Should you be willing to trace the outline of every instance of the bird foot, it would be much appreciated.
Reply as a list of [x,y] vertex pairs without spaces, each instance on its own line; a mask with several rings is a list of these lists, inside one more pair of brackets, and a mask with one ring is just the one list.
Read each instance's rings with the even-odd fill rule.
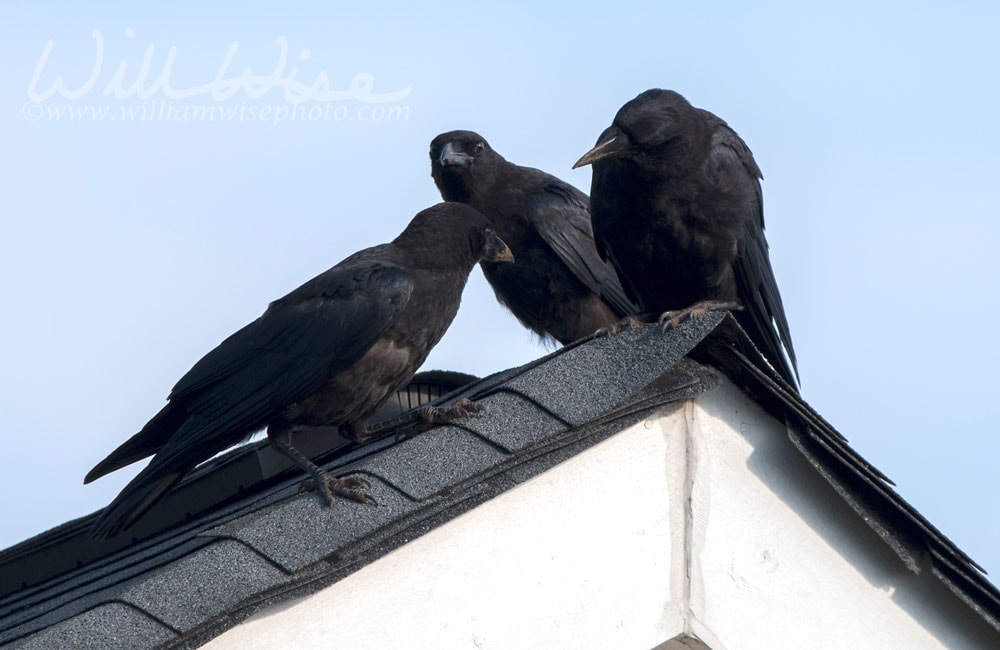
[[343,479],[339,479],[322,470],[318,474],[300,484],[298,494],[308,491],[318,490],[326,502],[328,506],[332,506],[336,496],[351,500],[360,503],[370,503],[374,505],[378,505],[374,498],[368,495],[365,491],[371,487],[370,482],[363,478],[356,476]]
[[662,327],[662,332],[666,332],[677,327],[683,323],[711,311],[730,311],[741,310],[742,306],[734,302],[727,302],[704,300],[706,301],[700,301],[684,309],[667,311],[660,315],[658,321]]
[[600,328],[594,333],[594,337],[610,336],[620,332],[643,326],[645,323],[634,315],[628,315],[619,321],[609,326]]
[[466,398],[462,398],[448,405],[440,407],[430,406],[425,407],[421,414],[421,418],[425,423],[434,425],[447,423],[460,418],[481,413],[482,409],[474,402]]
[[466,398],[462,398],[452,403],[442,407],[430,406],[425,407],[419,411],[419,424],[399,430],[395,436],[395,443],[412,438],[435,426],[448,423],[460,418],[478,414],[483,411],[475,402]]

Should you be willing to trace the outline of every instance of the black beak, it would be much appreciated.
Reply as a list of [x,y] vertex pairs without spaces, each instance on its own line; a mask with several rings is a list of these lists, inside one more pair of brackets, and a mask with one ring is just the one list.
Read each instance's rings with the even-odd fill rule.
[[599,138],[597,144],[589,151],[585,154],[573,165],[573,169],[594,163],[602,159],[607,157],[625,154],[628,149],[628,141],[627,137],[621,130],[613,126],[603,132]]
[[503,240],[491,229],[487,229],[485,233],[486,237],[486,242],[483,253],[483,260],[485,261],[497,263],[514,261],[514,257],[512,252]]
[[448,142],[443,146],[440,156],[439,161],[442,167],[451,166],[458,166],[464,168],[468,168],[474,158],[460,151],[455,142]]

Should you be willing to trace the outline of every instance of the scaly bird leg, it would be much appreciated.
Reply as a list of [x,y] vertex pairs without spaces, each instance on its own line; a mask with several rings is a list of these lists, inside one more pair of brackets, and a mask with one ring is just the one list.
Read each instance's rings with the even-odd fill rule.
[[415,422],[422,420],[423,409],[414,409],[397,416],[360,429],[360,433],[349,434],[348,436],[359,442],[365,442],[371,439],[377,434],[390,429],[411,425]]
[[311,481],[305,481],[299,489],[300,493],[309,489],[317,489],[328,505],[332,506],[335,495],[361,503],[370,503],[377,505],[374,499],[366,494],[365,490],[371,487],[369,482],[361,477],[352,477],[344,479],[339,479],[333,476],[318,466],[291,445],[292,429],[282,429],[273,434],[269,427],[268,437],[271,444],[276,450],[289,458],[313,477]]
[[377,434],[390,429],[400,429],[395,436],[396,442],[413,437],[437,425],[447,423],[456,419],[481,412],[480,408],[473,401],[466,398],[462,398],[451,403],[440,407],[429,406],[409,411],[399,416],[363,428],[361,433],[352,437],[356,440],[361,442],[369,440]]
[[421,421],[412,427],[398,431],[395,438],[396,442],[414,437],[438,425],[449,423],[457,419],[481,413],[482,409],[473,401],[466,398],[461,398],[449,404],[441,406],[430,405],[416,411]]
[[726,302],[707,300],[697,302],[689,307],[683,309],[667,311],[660,315],[658,322],[661,324],[663,332],[676,328],[682,323],[702,315],[711,311],[732,311],[741,310],[742,306],[735,302]]
[[462,398],[447,405],[438,407],[434,406],[428,406],[420,410],[422,420],[426,423],[432,425],[444,424],[460,418],[475,414],[479,414],[482,410],[475,402],[466,398]]

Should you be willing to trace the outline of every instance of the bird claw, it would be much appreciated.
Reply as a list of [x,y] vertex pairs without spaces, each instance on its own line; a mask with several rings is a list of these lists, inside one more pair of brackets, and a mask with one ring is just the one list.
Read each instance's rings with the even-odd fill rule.
[[466,398],[462,398],[452,403],[442,407],[428,406],[424,408],[421,414],[421,418],[425,423],[435,425],[448,423],[456,419],[480,414],[483,410],[475,402]]
[[302,482],[299,487],[298,494],[315,490],[319,492],[328,506],[332,506],[336,496],[351,500],[360,503],[370,503],[377,506],[376,500],[364,491],[371,488],[370,482],[363,477],[355,476],[339,479],[323,471],[320,475]]
[[600,328],[594,332],[594,337],[610,336],[621,332],[645,325],[641,320],[633,315],[628,315],[619,321],[609,326]]
[[742,306],[735,302],[707,301],[700,301],[688,307],[678,310],[670,310],[665,312],[659,316],[658,322],[661,326],[661,331],[665,333],[670,330],[675,329],[685,322],[698,317],[712,311],[734,311],[741,310]]
[[396,432],[394,441],[395,443],[412,438],[435,426],[449,423],[457,419],[476,416],[482,412],[482,408],[473,401],[466,398],[462,398],[445,406],[427,406],[419,411],[419,420],[416,424],[412,424]]

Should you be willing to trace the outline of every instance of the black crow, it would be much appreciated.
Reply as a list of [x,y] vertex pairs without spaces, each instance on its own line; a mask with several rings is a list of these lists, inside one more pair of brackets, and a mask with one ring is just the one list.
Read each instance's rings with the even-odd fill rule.
[[509,309],[521,323],[544,339],[551,337],[565,344],[612,325],[635,309],[627,299],[613,268],[600,258],[595,247],[591,228],[588,197],[574,187],[542,171],[510,163],[492,149],[482,136],[470,131],[454,131],[435,136],[430,147],[433,179],[445,200],[463,202],[482,212],[513,251],[515,263],[497,264],[484,260],[481,266],[499,301]]
[[791,386],[796,386],[796,361],[786,317],[769,259],[764,232],[760,171],[744,141],[721,119],[707,111],[692,107],[679,93],[652,88],[625,104],[591,150],[573,166],[593,164],[591,203],[593,228],[598,251],[615,266],[629,297],[646,313],[662,314],[661,321],[675,323],[709,309],[741,307],[735,318],[764,356]]
[[456,314],[469,273],[481,258],[499,263],[511,259],[510,251],[479,212],[459,203],[443,203],[420,212],[394,241],[357,252],[282,298],[271,303],[261,317],[232,335],[194,365],[173,388],[167,405],[138,432],[90,471],[85,483],[155,453],[154,457],[103,512],[92,528],[95,538],[109,537],[130,526],[170,488],[198,464],[266,427],[270,443],[312,475],[328,504],[335,495],[365,502],[364,479],[336,479],[312,463],[290,444],[296,428],[340,424],[348,437],[362,437],[369,415],[410,378],[448,328]]

